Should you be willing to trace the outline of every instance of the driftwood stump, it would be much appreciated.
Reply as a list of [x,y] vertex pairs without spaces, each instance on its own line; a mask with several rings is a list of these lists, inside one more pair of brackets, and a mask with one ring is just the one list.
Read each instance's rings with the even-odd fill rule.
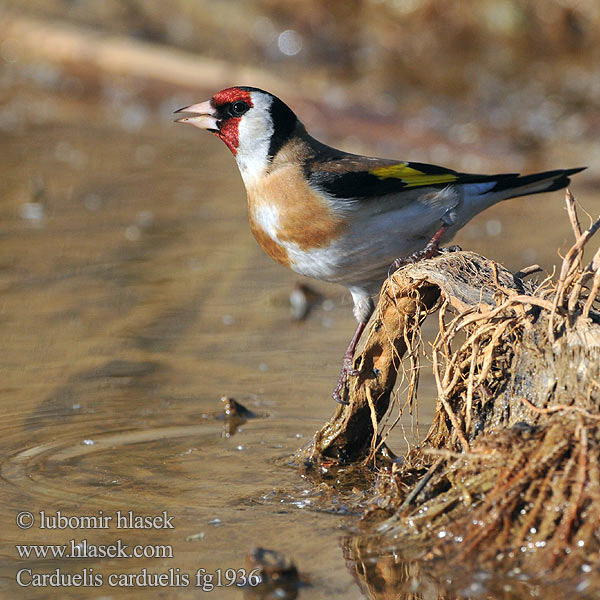
[[[584,583],[600,587],[600,249],[586,265],[583,260],[583,248],[600,226],[600,218],[582,232],[572,196],[567,192],[567,206],[576,240],[564,258],[558,281],[547,278],[535,284],[522,281],[534,268],[514,275],[493,261],[469,252],[448,253],[398,270],[384,285],[365,346],[354,363],[360,374],[351,380],[345,393],[350,405],[338,407],[331,419],[296,456],[308,465],[369,465],[377,477],[365,514],[369,524],[365,537],[352,537],[344,543],[347,557],[366,568],[372,559],[387,552],[406,562],[442,558],[450,565],[466,561],[489,566],[495,572],[516,568],[551,581],[565,580],[581,572],[592,573]],[[413,362],[420,344],[419,328],[426,315],[439,309],[439,332],[430,354],[438,393],[435,416],[425,440],[400,459],[391,460],[381,453],[380,424],[388,408],[402,357]],[[419,369],[409,368],[408,394],[416,397]]]
[[389,407],[391,393],[394,387],[402,359],[412,342],[412,334],[425,318],[443,299],[458,311],[463,311],[469,307],[494,305],[494,297],[501,290],[521,294],[524,290],[522,281],[493,261],[472,253],[454,251],[400,270],[384,283],[363,351],[356,357],[355,366],[359,371],[359,376],[350,379],[346,387],[347,406],[339,406],[330,420],[315,436],[312,443],[301,453],[306,457],[317,461],[320,457],[345,461],[361,461],[371,455],[377,440],[374,431]]

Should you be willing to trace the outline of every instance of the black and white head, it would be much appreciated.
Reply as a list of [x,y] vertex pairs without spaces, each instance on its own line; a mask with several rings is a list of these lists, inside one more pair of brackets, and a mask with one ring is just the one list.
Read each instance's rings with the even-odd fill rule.
[[220,91],[209,100],[180,109],[176,112],[189,113],[176,122],[188,123],[211,132],[224,141],[235,157],[244,181],[248,183],[262,175],[278,151],[293,134],[299,122],[292,110],[275,96],[258,88],[248,87],[232,87]]

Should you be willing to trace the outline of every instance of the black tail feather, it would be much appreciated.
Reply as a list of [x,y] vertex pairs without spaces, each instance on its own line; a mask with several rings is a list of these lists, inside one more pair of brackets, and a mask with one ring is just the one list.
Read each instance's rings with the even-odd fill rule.
[[[507,196],[506,199],[540,193],[553,191],[565,188],[570,184],[570,176],[582,171],[588,167],[579,167],[581,168],[562,169],[543,172],[524,176],[516,175],[509,175],[501,177],[490,192],[500,192],[504,190],[514,190],[516,194]],[[548,183],[547,187],[543,187],[528,191],[524,188],[533,184],[546,181]]]

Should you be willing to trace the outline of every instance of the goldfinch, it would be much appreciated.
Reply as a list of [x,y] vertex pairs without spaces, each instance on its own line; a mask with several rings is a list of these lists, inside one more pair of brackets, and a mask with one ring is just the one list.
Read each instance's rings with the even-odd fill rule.
[[258,243],[272,259],[300,274],[345,286],[352,296],[358,327],[345,353],[341,375],[333,395],[340,403],[344,381],[353,373],[353,359],[358,341],[374,309],[373,296],[377,294],[390,268],[418,258],[435,255],[440,243],[446,241],[478,213],[502,200],[561,189],[570,184],[569,176],[584,169],[561,169],[522,176],[516,173],[493,175],[468,174],[433,165],[354,155],[328,146],[311,137],[291,109],[274,95],[255,87],[227,87],[208,100],[175,111],[186,114],[175,122],[187,123],[215,134],[226,144],[234,156],[246,188],[250,227]]

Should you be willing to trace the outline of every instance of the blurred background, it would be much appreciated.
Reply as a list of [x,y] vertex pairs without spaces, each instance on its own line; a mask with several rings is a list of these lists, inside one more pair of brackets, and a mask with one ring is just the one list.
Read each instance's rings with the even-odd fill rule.
[[[343,2],[277,0],[217,1],[191,0],[149,1],[5,0],[2,40],[3,92],[28,84],[63,95],[73,101],[95,98],[122,110],[138,102],[138,123],[161,106],[165,117],[169,96],[185,90],[210,94],[226,84],[254,83],[284,97],[318,133],[347,146],[359,146],[380,152],[424,155],[473,171],[488,168],[487,160],[504,160],[503,168],[526,169],[533,163],[549,160],[550,145],[574,144],[569,152],[555,149],[556,161],[567,156],[586,163],[598,137],[598,104],[600,96],[599,53],[600,5],[592,0],[484,0],[474,3],[433,0],[351,0]],[[24,114],[9,102],[3,106],[3,127],[8,130]]]
[[[352,152],[437,164],[468,172],[522,172],[589,165],[589,169],[575,178],[571,189],[586,211],[600,213],[600,43],[600,4],[595,0],[347,0],[338,3],[321,0],[5,0],[0,5],[0,333],[3,343],[1,403],[4,411],[2,519],[14,524],[13,510],[25,505],[90,512],[107,507],[170,510],[179,516],[180,529],[167,540],[177,546],[178,566],[192,568],[201,549],[213,568],[232,566],[231,547],[239,548],[233,563],[242,564],[245,550],[256,541],[293,554],[316,582],[314,597],[347,597],[354,586],[337,545],[339,520],[294,510],[279,522],[282,495],[269,504],[271,490],[299,486],[295,472],[273,466],[273,456],[288,455],[308,439],[334,409],[330,394],[338,375],[341,355],[354,328],[349,295],[341,288],[300,279],[269,260],[255,243],[247,225],[244,188],[230,153],[220,141],[195,129],[173,125],[173,111],[232,85],[252,85],[272,91],[292,107],[316,138]],[[516,270],[536,262],[551,272],[573,241],[561,192],[509,201],[482,213],[455,240]],[[222,394],[234,396],[264,418],[248,423],[243,433],[223,438],[217,416]],[[424,367],[418,428],[415,413],[404,420],[415,436],[431,420],[434,392]],[[9,587],[13,580],[14,541],[28,535],[12,526],[2,552],[9,561],[0,583]],[[290,312],[289,293],[299,288],[312,311]],[[401,454],[407,445],[400,433],[393,448]],[[248,497],[265,504],[248,511]],[[133,561],[127,569],[157,565]]]

